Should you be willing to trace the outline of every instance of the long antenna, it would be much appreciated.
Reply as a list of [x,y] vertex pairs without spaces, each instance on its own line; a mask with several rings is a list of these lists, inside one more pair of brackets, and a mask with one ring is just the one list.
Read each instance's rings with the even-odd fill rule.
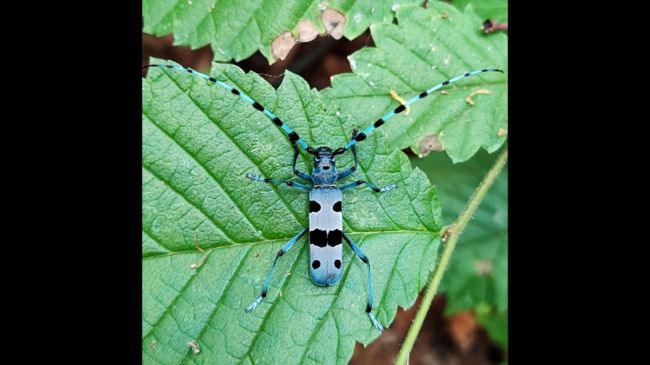
[[391,117],[404,111],[406,107],[424,98],[433,92],[445,86],[460,80],[480,73],[489,72],[499,72],[503,73],[503,70],[497,69],[482,69],[464,73],[443,82],[423,92],[407,101],[403,104],[401,104],[392,111],[389,112],[369,126],[362,132],[357,134],[345,147],[337,149],[333,154],[339,154],[344,152],[358,142],[362,141],[368,137],[373,131],[387,122]]
[[301,146],[303,150],[310,152],[314,151],[302,138],[286,124],[270,111],[246,94],[240,90],[216,79],[208,75],[201,73],[190,68],[177,65],[167,64],[152,64],[143,67],[143,68],[154,67],[165,69],[173,69],[190,73],[203,78],[227,90],[236,95],[259,111],[266,115],[272,122],[283,130],[293,145],[296,145],[296,141]]

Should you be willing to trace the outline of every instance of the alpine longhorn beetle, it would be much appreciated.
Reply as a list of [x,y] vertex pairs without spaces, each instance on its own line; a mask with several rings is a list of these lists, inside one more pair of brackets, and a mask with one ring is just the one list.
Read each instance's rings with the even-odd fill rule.
[[[356,144],[364,140],[376,129],[383,125],[391,117],[404,111],[409,106],[445,86],[470,76],[485,72],[504,72],[499,69],[482,69],[464,73],[443,82],[423,92],[398,106],[366,128],[363,132],[353,131],[351,140],[343,147],[335,149],[325,146],[314,148],[310,146],[294,131],[273,113],[238,89],[216,79],[187,67],[168,64],[152,64],[144,67],[154,67],[178,70],[199,76],[233,93],[265,115],[287,135],[294,151],[292,167],[294,175],[314,185],[310,186],[292,180],[275,178],[271,179],[249,173],[245,176],[254,181],[275,184],[285,184],[290,187],[310,193],[309,210],[309,228],[304,228],[286,243],[278,252],[262,286],[262,292],[256,300],[245,309],[247,313],[251,313],[266,296],[277,261],[309,230],[310,256],[310,276],[313,283],[319,286],[332,286],[340,280],[342,272],[342,240],[346,241],[353,251],[367,266],[368,301],[366,311],[376,329],[382,332],[383,328],[372,312],[373,304],[373,291],[369,259],[355,242],[342,231],[342,192],[364,184],[377,193],[383,193],[396,188],[394,183],[380,189],[369,181],[360,180],[337,187],[337,182],[349,176],[357,169],[358,163]],[[298,144],[302,149],[315,156],[312,176],[298,170],[296,164],[299,153]],[[354,166],[341,172],[336,171],[336,156],[349,150],[353,152]]]

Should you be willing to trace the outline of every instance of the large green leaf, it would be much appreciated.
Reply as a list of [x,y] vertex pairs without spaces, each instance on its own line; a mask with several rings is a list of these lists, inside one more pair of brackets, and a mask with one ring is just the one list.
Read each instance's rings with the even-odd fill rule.
[[[463,233],[453,254],[451,261],[440,286],[440,291],[446,293],[448,300],[446,312],[453,313],[463,310],[474,309],[480,322],[485,324],[492,337],[507,348],[508,268],[508,237],[507,230],[508,208],[507,194],[508,172],[505,167],[490,189]],[[469,197],[493,164],[497,156],[481,152],[465,163],[454,165],[442,153],[435,153],[423,159],[415,160],[414,165],[422,169],[436,186],[440,195],[440,200],[445,210],[445,224],[451,224],[463,209]]]
[[460,9],[464,9],[466,6],[470,5],[475,12],[484,19],[491,19],[500,22],[507,22],[508,18],[508,0],[453,0],[451,3]]
[[[409,147],[419,155],[425,155],[432,150],[444,149],[454,162],[468,160],[481,146],[492,153],[505,142],[507,128],[507,36],[503,34],[484,35],[481,31],[481,18],[470,12],[462,13],[451,5],[435,1],[429,3],[429,9],[411,6],[400,7],[397,11],[398,24],[381,24],[370,27],[377,47],[361,49],[349,57],[353,73],[338,75],[332,78],[332,87],[321,92],[326,99],[335,102],[345,111],[351,114],[359,125],[365,126],[399,105],[390,95],[391,90],[397,91],[404,99],[408,99],[431,87],[466,71],[487,68],[503,68],[506,73],[485,73],[453,84],[446,88],[443,95],[437,92],[411,106],[410,114],[402,113],[392,118],[380,129],[394,147],[403,148]],[[487,90],[489,94],[473,95],[473,106],[465,99],[477,90]]]
[[[367,344],[380,335],[366,316],[366,266],[344,247],[344,273],[341,282],[331,288],[312,285],[308,273],[308,245],[302,240],[280,260],[268,295],[254,313],[246,314],[244,310],[259,294],[263,280],[279,248],[307,223],[307,194],[285,186],[275,187],[245,179],[245,173],[260,173],[268,177],[291,177],[291,146],[280,130],[261,114],[234,95],[187,73],[152,68],[143,83],[143,317],[142,347],[145,363],[172,364],[190,362],[217,364],[247,363],[274,364],[346,363],[352,355],[355,341]],[[360,168],[351,179],[364,179],[382,186],[396,182],[397,189],[378,196],[368,188],[344,192],[344,230],[362,247],[372,262],[376,317],[383,325],[391,324],[398,306],[411,307],[434,268],[441,227],[441,213],[435,190],[421,170],[412,169],[406,155],[389,147],[382,138],[374,135],[359,145]],[[288,71],[277,92],[257,74],[245,74],[233,65],[219,65],[212,75],[243,90],[278,115],[312,145],[339,147],[348,140],[355,123],[333,107],[325,109],[316,90],[311,90],[303,79]],[[340,169],[352,166],[349,152],[337,161]],[[310,172],[308,155],[301,156],[298,169]],[[195,247],[195,242],[209,255],[198,269],[191,268],[205,256]],[[187,344],[196,341],[201,351],[195,354]]]
[[[219,61],[241,60],[250,56],[259,49],[270,63],[274,62],[271,47],[274,40],[286,32],[292,32],[295,38],[299,36],[298,24],[302,20],[310,21],[313,29],[321,33],[325,32],[323,21],[328,22],[328,26],[343,27],[343,35],[349,39],[353,39],[365,31],[370,24],[393,22],[394,10],[405,4],[421,4],[423,0],[334,0],[326,2],[318,0],[255,0],[247,1],[223,0],[143,0],[144,31],[156,35],[174,34],[176,45],[186,45],[197,48],[210,44],[214,52],[214,60]],[[321,18],[327,9],[342,12],[343,18]],[[332,34],[341,32],[337,30]]]

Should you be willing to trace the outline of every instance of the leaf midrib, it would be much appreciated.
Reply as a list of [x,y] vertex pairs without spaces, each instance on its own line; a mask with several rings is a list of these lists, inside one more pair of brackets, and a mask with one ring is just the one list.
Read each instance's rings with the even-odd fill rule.
[[[349,235],[368,237],[366,236],[385,234],[425,234],[435,236],[440,234],[438,232],[427,230],[412,230],[407,230],[377,231],[358,231],[350,232]],[[206,248],[202,247],[203,251],[207,253],[220,249],[224,249],[242,246],[247,246],[271,244],[279,242],[286,242],[294,236],[292,235],[285,238],[270,239],[245,243],[235,243],[224,245],[210,247]],[[156,254],[141,258],[143,261],[155,258],[161,258],[182,254],[197,253],[197,254],[202,253],[195,249],[189,249],[187,250],[172,251],[167,253]]]

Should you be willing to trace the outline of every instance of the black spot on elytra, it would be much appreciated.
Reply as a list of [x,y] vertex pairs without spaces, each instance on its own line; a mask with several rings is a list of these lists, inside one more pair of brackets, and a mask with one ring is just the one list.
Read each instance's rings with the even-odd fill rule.
[[447,85],[451,82],[448,80],[446,81],[445,81],[441,84],[443,85]]
[[342,208],[342,206],[341,201],[337,201],[333,206],[333,210],[336,212],[341,212]]
[[312,261],[312,267],[313,269],[317,269],[319,268],[321,264],[319,260],[316,260]]
[[406,109],[406,106],[403,104],[401,104],[401,105],[396,108],[395,108],[394,112],[397,114],[398,113],[400,113]]
[[189,69],[191,68],[186,68],[186,71],[189,73],[193,73],[193,70]]
[[470,73],[468,72],[463,75],[466,77],[470,76]]
[[365,140],[367,136],[366,135],[366,134],[362,132],[355,136],[354,140],[358,141],[359,142]]
[[174,68],[174,66],[172,65],[168,65],[165,67],[170,68]]
[[274,119],[272,120],[274,124],[278,126],[282,126],[283,124],[283,123],[278,117],[274,117],[276,118],[272,118]]
[[317,212],[321,210],[321,206],[318,202],[311,200],[309,203],[309,211],[310,213],[314,212]]
[[339,245],[342,243],[342,234],[341,230],[336,229],[336,230],[329,231],[327,237],[327,245],[333,247]]
[[318,247],[325,247],[327,243],[327,233],[323,230],[317,229],[313,229],[315,230],[310,231],[310,244],[313,244]]
[[299,137],[296,132],[292,132],[289,134],[289,138],[291,142],[294,142],[298,140],[299,138]]
[[366,312],[369,313],[372,311],[372,306],[369,304],[367,304]]
[[236,95],[240,95],[240,94],[239,90],[238,90],[234,88],[230,90],[232,91],[231,92]]
[[256,101],[252,104],[254,108],[260,111],[263,111],[264,109],[264,107]]
[[334,264],[337,269],[340,269],[341,265],[341,261],[337,259],[338,260],[335,260]]
[[374,127],[377,128],[383,125],[385,122],[384,120],[380,118],[381,119],[379,119],[374,123]]
[[209,77],[209,81],[214,82],[218,81],[215,79],[217,78],[212,77]]
[[421,98],[423,98],[427,96],[429,94],[427,93],[429,92],[425,91],[423,92],[418,96]]
[[293,186],[294,185],[293,181],[286,181],[286,184],[289,186]]
[[486,72],[490,70],[487,69],[482,69],[482,72]]

